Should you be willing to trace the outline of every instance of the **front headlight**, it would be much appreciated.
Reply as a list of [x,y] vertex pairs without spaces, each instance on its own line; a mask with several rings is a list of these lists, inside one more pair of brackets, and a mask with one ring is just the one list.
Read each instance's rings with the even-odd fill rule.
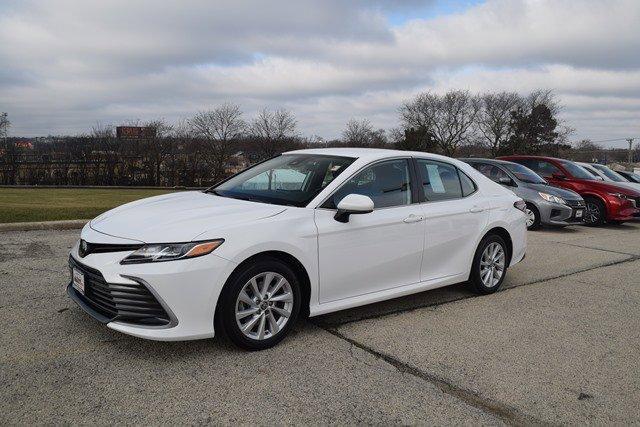
[[545,193],[539,191],[539,195],[544,199],[549,202],[552,202],[562,204],[566,204],[565,200],[559,197]]
[[608,193],[611,195],[618,198],[625,200],[633,200],[633,199],[624,194],[620,193]]
[[217,240],[184,243],[150,244],[144,246],[122,260],[120,264],[128,264],[169,261],[183,259],[192,258],[209,254],[223,243],[225,239],[215,239]]

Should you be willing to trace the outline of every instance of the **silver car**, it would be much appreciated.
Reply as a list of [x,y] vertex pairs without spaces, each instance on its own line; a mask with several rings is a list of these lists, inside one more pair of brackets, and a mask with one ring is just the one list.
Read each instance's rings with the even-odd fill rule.
[[541,177],[531,170],[524,166],[516,163],[500,160],[474,158],[472,159],[461,159],[469,164],[489,178],[511,190],[526,202],[527,226],[530,230],[538,228],[542,225],[563,226],[582,224],[584,219],[585,203],[580,195],[572,191],[551,186]]

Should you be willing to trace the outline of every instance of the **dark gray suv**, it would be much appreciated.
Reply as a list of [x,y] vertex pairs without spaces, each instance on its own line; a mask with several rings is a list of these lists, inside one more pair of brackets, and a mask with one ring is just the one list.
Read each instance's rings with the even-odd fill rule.
[[500,160],[474,158],[470,159],[461,159],[492,180],[508,188],[525,201],[527,206],[527,229],[537,229],[542,225],[564,226],[582,224],[584,219],[585,203],[580,195],[572,191],[551,186],[541,177],[531,170],[524,166],[516,163]]

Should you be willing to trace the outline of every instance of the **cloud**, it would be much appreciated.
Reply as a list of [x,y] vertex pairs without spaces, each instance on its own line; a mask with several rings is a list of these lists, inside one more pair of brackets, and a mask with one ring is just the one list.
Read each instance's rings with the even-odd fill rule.
[[[377,127],[391,127],[397,124],[397,106],[421,90],[469,89],[473,91],[512,90],[523,92],[540,87],[555,89],[565,105],[564,119],[578,131],[575,136],[602,139],[620,136],[639,136],[640,104],[640,2],[633,0],[608,1],[492,0],[473,6],[442,13],[442,0],[380,1],[299,0],[292,1],[114,0],[91,2],[76,0],[8,1],[0,12],[0,109],[9,111],[15,134],[72,133],[87,130],[96,121],[117,123],[130,118],[175,120],[224,101],[238,102],[250,116],[262,106],[281,106],[295,110],[303,133],[336,137],[350,117],[368,117]],[[439,12],[425,20],[423,11],[430,8]],[[402,23],[392,23],[390,17],[401,13]]]

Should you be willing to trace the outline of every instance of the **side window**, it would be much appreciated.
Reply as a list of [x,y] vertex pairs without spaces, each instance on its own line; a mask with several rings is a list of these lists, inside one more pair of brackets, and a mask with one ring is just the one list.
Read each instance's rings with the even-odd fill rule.
[[409,165],[408,160],[404,159],[393,160],[377,163],[364,169],[348,181],[339,189],[321,206],[325,208],[335,209],[341,199],[350,194],[359,194],[368,196],[373,200],[375,208],[380,208],[407,205],[411,204],[411,195]]
[[476,163],[472,166],[484,175],[489,178],[495,182],[499,182],[500,178],[506,177],[509,178],[509,176],[501,169],[493,165],[484,163]]
[[462,188],[463,197],[466,197],[474,193],[477,189],[477,188],[473,180],[467,176],[464,172],[458,170]]
[[426,201],[434,201],[461,198],[463,195],[461,183],[457,168],[448,164],[436,161],[421,159],[417,159],[418,170],[422,180],[422,187]]
[[515,159],[513,161],[522,165],[530,169],[539,174],[540,174],[540,171],[538,167],[538,161],[537,161],[533,159]]

